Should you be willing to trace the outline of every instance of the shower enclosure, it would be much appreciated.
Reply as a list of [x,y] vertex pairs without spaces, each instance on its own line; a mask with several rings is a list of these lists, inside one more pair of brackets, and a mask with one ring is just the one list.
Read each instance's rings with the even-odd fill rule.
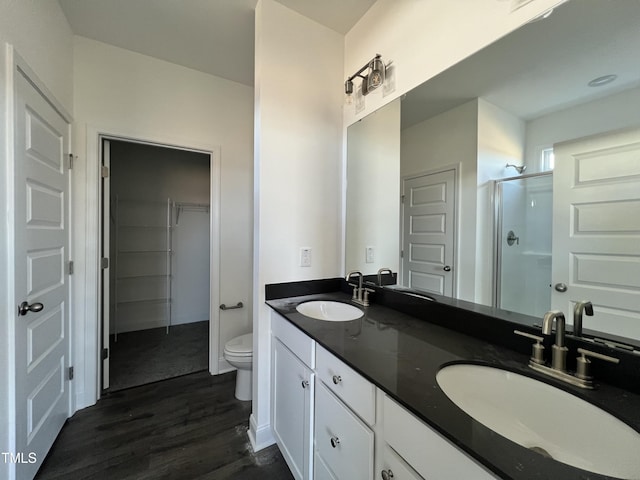
[[496,229],[495,298],[495,304],[498,308],[535,316],[542,316],[551,306],[551,257],[552,235],[552,172],[544,172],[499,180],[495,182]]

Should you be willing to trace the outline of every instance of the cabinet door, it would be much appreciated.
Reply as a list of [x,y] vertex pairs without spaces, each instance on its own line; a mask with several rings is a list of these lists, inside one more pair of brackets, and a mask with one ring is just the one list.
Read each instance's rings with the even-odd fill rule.
[[371,480],[373,476],[373,457],[374,435],[370,428],[363,422],[347,407],[321,382],[317,382],[316,388],[315,433],[314,437],[316,454],[320,457],[338,480]]
[[294,477],[298,480],[306,480],[311,478],[312,467],[311,463],[312,447],[312,407],[314,383],[314,375],[288,348],[277,339],[273,337],[272,428],[279,447]]

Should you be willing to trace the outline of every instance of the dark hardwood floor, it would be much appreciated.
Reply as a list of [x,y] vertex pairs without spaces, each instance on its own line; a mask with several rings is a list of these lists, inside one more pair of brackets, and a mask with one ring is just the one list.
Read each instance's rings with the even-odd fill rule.
[[237,401],[234,396],[235,372],[213,377],[205,371],[105,395],[96,405],[80,411],[68,420],[37,475],[36,480],[88,480],[92,479],[141,480],[161,479],[182,480],[235,479],[244,480],[293,479],[286,463],[275,445],[256,453],[252,452],[247,435],[248,420],[251,409],[250,402]]

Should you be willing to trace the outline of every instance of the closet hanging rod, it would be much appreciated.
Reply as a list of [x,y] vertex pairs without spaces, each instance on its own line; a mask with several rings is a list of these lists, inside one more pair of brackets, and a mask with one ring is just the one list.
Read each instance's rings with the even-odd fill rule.
[[174,202],[174,206],[176,210],[176,225],[178,225],[181,212],[185,211],[198,212],[202,212],[209,213],[210,204],[183,202]]

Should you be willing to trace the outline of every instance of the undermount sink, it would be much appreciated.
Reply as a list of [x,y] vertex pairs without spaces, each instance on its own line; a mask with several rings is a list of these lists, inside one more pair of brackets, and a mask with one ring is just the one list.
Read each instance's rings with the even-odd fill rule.
[[596,473],[626,479],[640,479],[640,434],[610,414],[579,398],[555,387],[528,377],[497,368],[468,364],[454,364],[441,368],[436,377],[437,383],[452,402],[477,421],[497,433],[522,446],[566,464]]
[[315,319],[329,321],[348,321],[358,319],[364,315],[363,311],[356,307],[342,302],[321,300],[322,301],[311,301],[299,304],[295,309],[304,315]]

